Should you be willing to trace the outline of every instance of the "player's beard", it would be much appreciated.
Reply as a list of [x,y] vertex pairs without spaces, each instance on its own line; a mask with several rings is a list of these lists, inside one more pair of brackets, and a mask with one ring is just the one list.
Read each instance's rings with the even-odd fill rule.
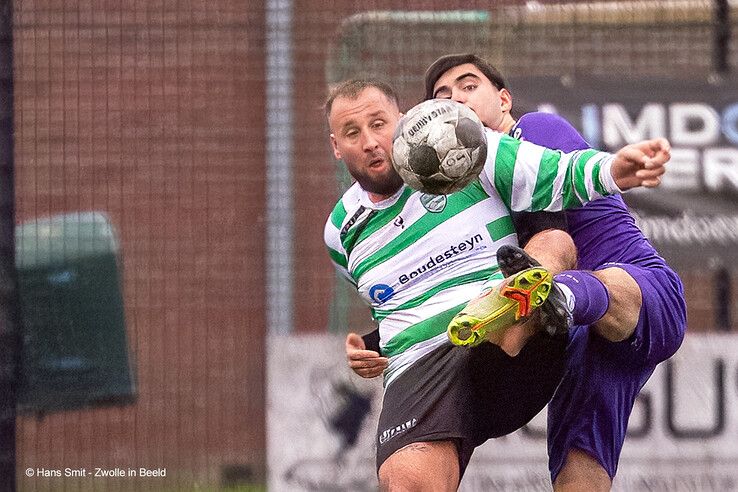
[[403,183],[402,179],[391,165],[380,175],[374,174],[372,175],[364,174],[354,177],[363,189],[368,192],[388,197],[392,195],[402,187]]
[[[352,172],[350,167],[349,170],[354,178],[364,190],[370,193],[386,197],[389,197],[399,190],[403,185],[403,180],[395,169],[389,156],[384,151],[377,151],[368,157],[365,163],[366,167],[360,167]],[[381,165],[377,167],[371,163],[381,159]]]

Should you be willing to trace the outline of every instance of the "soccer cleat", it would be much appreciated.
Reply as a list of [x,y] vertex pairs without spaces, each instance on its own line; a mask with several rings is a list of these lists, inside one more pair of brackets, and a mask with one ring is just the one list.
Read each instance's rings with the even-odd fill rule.
[[507,327],[529,316],[534,309],[543,305],[551,289],[552,283],[552,277],[548,271],[539,266],[521,271],[505,279],[498,285],[486,291],[476,298],[470,301],[452,320],[448,326],[447,331],[448,336],[453,344],[461,346],[476,346],[486,340],[487,334]]
[[[566,296],[554,281],[549,295],[541,310],[541,324],[550,336],[567,332],[571,324],[571,314],[567,304]],[[526,269],[541,266],[538,262],[519,246],[503,245],[497,250],[497,260],[502,273],[507,277]]]

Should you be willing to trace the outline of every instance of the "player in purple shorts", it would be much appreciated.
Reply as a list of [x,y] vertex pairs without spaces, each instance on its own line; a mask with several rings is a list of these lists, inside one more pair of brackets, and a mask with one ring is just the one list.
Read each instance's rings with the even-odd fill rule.
[[[635,398],[658,364],[674,354],[682,342],[686,326],[686,310],[681,280],[642,234],[620,196],[611,196],[566,213],[568,228],[578,252],[578,270],[565,270],[554,277],[568,301],[572,324],[565,375],[548,408],[549,466],[555,490],[610,490]],[[451,98],[474,109],[486,125],[521,139],[566,152],[590,147],[567,121],[556,115],[541,113],[526,114],[510,129],[512,99],[499,72],[478,57],[467,54],[446,56],[437,60],[426,72],[426,99],[437,97]],[[507,262],[510,273],[529,266],[534,260],[517,247],[498,252],[501,266]]]
[[[571,329],[567,372],[548,409],[548,443],[552,480],[562,486],[576,481],[576,474],[560,474],[565,464],[568,450],[577,450],[595,458],[611,479],[615,476],[629,417],[637,395],[658,364],[674,354],[682,342],[686,326],[686,311],[681,280],[658,254],[638,228],[620,196],[611,196],[567,214],[569,231],[579,252],[578,269],[595,271],[620,270],[637,284],[636,288],[616,284],[631,306],[623,308],[627,316],[612,317],[601,324],[621,341],[611,341],[585,324],[598,324],[609,306],[608,291],[599,279],[586,271],[562,272],[554,278],[559,284],[570,288],[577,301],[573,312],[575,325]],[[558,116],[544,113],[531,113],[522,117],[513,131],[515,135],[538,144],[569,151],[589,147],[570,124]],[[616,303],[619,297],[611,296]],[[622,276],[621,272],[610,272]]]

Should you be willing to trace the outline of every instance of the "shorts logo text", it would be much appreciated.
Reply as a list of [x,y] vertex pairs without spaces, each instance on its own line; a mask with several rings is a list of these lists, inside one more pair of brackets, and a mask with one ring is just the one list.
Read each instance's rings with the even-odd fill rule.
[[379,442],[381,446],[391,439],[396,436],[404,433],[417,425],[417,418],[412,418],[412,419],[404,423],[392,428],[385,430],[381,433],[379,437]]

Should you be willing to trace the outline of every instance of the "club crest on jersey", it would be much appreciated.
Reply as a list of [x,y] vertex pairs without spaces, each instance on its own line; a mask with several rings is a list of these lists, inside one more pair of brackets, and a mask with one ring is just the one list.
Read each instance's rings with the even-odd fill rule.
[[439,213],[443,211],[447,203],[447,197],[444,195],[432,195],[423,193],[420,197],[420,201],[424,208],[430,212],[435,213]]
[[369,297],[375,302],[381,305],[392,298],[395,292],[391,286],[384,284],[376,284],[370,288],[369,293]]

